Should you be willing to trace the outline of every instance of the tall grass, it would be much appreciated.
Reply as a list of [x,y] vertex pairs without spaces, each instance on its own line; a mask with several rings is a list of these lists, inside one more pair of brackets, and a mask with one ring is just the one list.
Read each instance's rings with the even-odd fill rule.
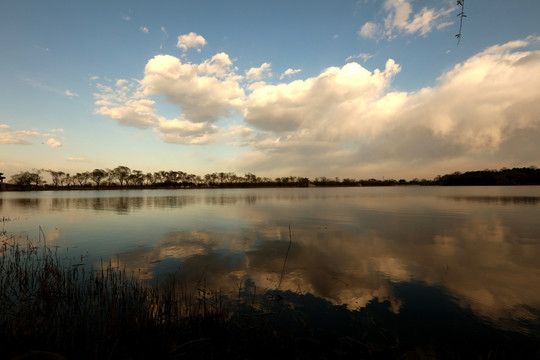
[[228,304],[222,294],[202,289],[196,292],[188,291],[173,279],[159,286],[146,283],[120,269],[114,267],[110,261],[99,264],[98,268],[89,270],[81,263],[60,259],[57,252],[44,245],[36,246],[27,239],[24,244],[3,231],[0,238],[0,358],[7,358],[23,351],[33,349],[61,352],[68,357],[94,359],[127,358],[173,358],[182,353],[182,348],[200,341],[225,325],[230,319]]
[[118,359],[241,358],[270,358],[277,354],[295,356],[301,350],[294,350],[299,327],[306,328],[303,322],[289,318],[283,322],[285,309],[291,309],[278,289],[258,291],[254,284],[240,283],[237,294],[226,294],[220,291],[206,288],[203,274],[199,282],[189,288],[173,274],[156,284],[139,279],[136,273],[129,273],[115,265],[113,261],[103,261],[92,266],[84,263],[84,258],[67,259],[45,243],[45,236],[40,235],[38,243],[32,243],[29,238],[20,239],[6,233],[4,226],[9,219],[3,218],[0,234],[0,359],[7,359],[30,350],[37,350],[58,353],[69,359]]

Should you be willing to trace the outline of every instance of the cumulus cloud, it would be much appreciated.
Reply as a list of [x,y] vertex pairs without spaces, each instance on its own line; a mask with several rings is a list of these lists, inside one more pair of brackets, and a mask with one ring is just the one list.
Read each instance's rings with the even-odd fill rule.
[[280,75],[280,80],[282,80],[286,77],[291,76],[298,73],[302,71],[301,69],[294,69],[290,68],[288,69]]
[[196,48],[199,52],[201,47],[205,46],[207,42],[206,41],[204,37],[193,32],[191,32],[188,34],[178,36],[177,47],[182,49],[186,51],[190,48]]
[[238,160],[254,171],[268,171],[277,164],[284,169],[296,169],[295,173],[317,175],[313,169],[322,169],[333,174],[350,174],[366,172],[391,175],[387,169],[392,168],[395,174],[418,174],[420,169],[429,168],[443,173],[468,167],[528,166],[538,159],[534,156],[540,152],[540,143],[534,140],[540,137],[540,87],[540,50],[518,51],[520,47],[537,43],[537,37],[488,48],[472,57],[441,76],[436,86],[409,93],[389,91],[392,77],[401,68],[390,59],[384,70],[371,72],[354,63],[348,64],[341,68],[330,68],[314,78],[273,86],[268,85],[253,92],[247,100],[244,120],[258,129],[259,136],[253,144],[254,151]]
[[158,123],[158,117],[154,112],[154,101],[150,99],[144,98],[137,84],[123,79],[116,81],[114,87],[101,84],[96,85],[99,91],[94,94],[96,108],[94,113],[108,116],[122,125],[140,128],[145,128]]
[[383,20],[378,22],[370,21],[365,23],[358,32],[358,36],[374,39],[386,38],[390,40],[402,34],[412,35],[416,34],[424,36],[435,29],[439,30],[453,23],[446,20],[454,9],[452,8],[444,8],[438,9],[425,7],[419,10],[414,12],[410,0],[386,0],[383,4],[382,8],[386,16]]
[[49,138],[46,142],[47,145],[53,148],[57,148],[62,146],[62,143],[56,139],[52,138]]
[[218,129],[217,126],[206,123],[195,123],[185,120],[172,119],[174,120],[161,120],[154,131],[160,134],[162,140],[169,143],[186,144],[193,144],[200,145],[207,144],[214,141],[212,135],[216,133]]
[[346,123],[351,121],[370,103],[380,97],[394,75],[401,69],[393,60],[389,60],[384,71],[378,70],[371,72],[356,63],[350,63],[340,68],[334,67],[326,69],[319,76],[305,80],[299,80],[286,84],[268,85],[257,88],[249,95],[245,103],[244,120],[248,123],[262,130],[278,133],[289,131],[304,131],[303,137],[308,133],[323,138],[328,138],[346,129]]
[[[208,144],[216,142],[229,142],[245,147],[246,151],[231,164],[240,171],[260,171],[273,174],[292,173],[307,176],[320,176],[322,172],[339,176],[361,176],[366,173],[376,176],[431,176],[421,169],[443,173],[465,168],[515,166],[528,166],[534,163],[540,150],[540,120],[537,116],[540,110],[540,51],[535,49],[540,41],[533,37],[491,47],[473,56],[439,77],[436,85],[410,92],[402,92],[392,89],[392,81],[402,67],[390,58],[381,69],[370,70],[356,62],[326,69],[316,76],[273,85],[262,81],[246,83],[227,54],[219,53],[199,63],[190,63],[170,55],[159,55],[149,60],[141,80],[120,80],[98,85],[95,112],[110,117],[123,125],[152,128],[164,142],[187,144]],[[171,120],[157,114],[158,101],[178,106],[178,114]],[[411,18],[411,14],[404,10],[396,11],[391,24]],[[262,78],[269,66],[262,65],[249,73],[252,79]],[[233,127],[217,121],[236,114],[238,118]],[[292,75],[297,70],[289,69],[282,76]],[[358,58],[368,58],[369,54],[358,54]]]
[[[211,124],[222,118],[230,116],[232,111],[241,106],[245,94],[239,83],[242,78],[236,74],[232,62],[227,54],[219,53],[199,64],[183,63],[179,58],[168,55],[159,55],[149,60],[145,68],[144,78],[139,81],[130,81],[123,79],[112,81],[107,85],[97,84],[98,92],[94,93],[96,106],[95,113],[110,117],[122,125],[140,128],[152,127],[162,140],[169,143],[190,144],[205,144],[216,141],[217,127]],[[150,98],[153,96],[158,96],[166,99],[168,103],[178,106],[179,116],[171,120],[156,114],[156,102]]]
[[149,29],[145,26],[141,26],[140,28],[141,32],[145,33],[149,33]]
[[245,92],[238,83],[239,78],[231,68],[232,63],[227,54],[220,53],[200,64],[183,63],[179,58],[168,55],[159,55],[150,60],[146,66],[144,76],[141,82],[145,95],[155,95],[164,96],[168,102],[179,106],[185,119],[194,122],[214,122],[223,116],[229,116],[232,110],[241,104]]
[[246,72],[246,78],[249,80],[262,80],[264,76],[269,77],[273,76],[272,75],[271,70],[271,65],[272,64],[264,62],[260,67],[256,68],[251,68],[247,71]]

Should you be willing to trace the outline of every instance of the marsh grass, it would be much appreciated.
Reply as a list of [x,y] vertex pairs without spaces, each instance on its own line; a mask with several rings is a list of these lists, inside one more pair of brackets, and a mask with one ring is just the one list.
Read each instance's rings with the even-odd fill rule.
[[88,269],[83,263],[60,258],[57,250],[52,250],[44,244],[37,246],[28,240],[23,242],[1,230],[0,239],[0,358],[7,358],[26,350],[35,349],[59,352],[71,358],[105,359],[114,358],[172,358],[183,348],[187,348],[212,334],[231,319],[223,294],[202,289],[197,292],[190,292],[173,279],[159,286],[149,284],[113,266],[112,262],[101,262],[97,269]]
[[[69,359],[117,359],[240,358],[270,358],[276,354],[308,353],[295,349],[298,327],[305,327],[302,321],[284,321],[284,311],[294,312],[291,306],[284,301],[279,289],[258,292],[256,286],[247,282],[239,284],[237,295],[206,288],[204,272],[198,283],[188,288],[176,275],[170,275],[155,283],[139,279],[136,273],[129,273],[115,265],[114,261],[104,261],[92,266],[85,264],[85,257],[71,259],[61,255],[59,249],[47,246],[44,235],[40,235],[38,243],[8,235],[3,226],[0,235],[0,358],[8,359],[30,350],[48,351],[60,354]],[[10,220],[3,218],[3,225]]]

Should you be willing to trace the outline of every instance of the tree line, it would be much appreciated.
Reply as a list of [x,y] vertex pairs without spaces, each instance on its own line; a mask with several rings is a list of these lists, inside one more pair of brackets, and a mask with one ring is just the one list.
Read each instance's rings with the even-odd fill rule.
[[[12,176],[9,183],[23,189],[33,188],[52,189],[75,188],[180,188],[244,187],[283,187],[334,186],[383,186],[406,185],[540,185],[540,169],[534,167],[493,170],[472,171],[463,173],[457,172],[441,176],[437,176],[432,180],[414,178],[413,180],[378,179],[330,178],[324,176],[311,179],[306,177],[296,176],[289,176],[273,178],[261,177],[248,172],[241,177],[233,172],[215,172],[201,176],[173,170],[168,171],[146,172],[139,170],[133,170],[126,166],[118,166],[112,169],[95,169],[91,171],[81,172],[72,175],[66,172],[47,169],[35,169],[31,171],[22,171]],[[50,182],[44,179],[45,174],[50,174]]]

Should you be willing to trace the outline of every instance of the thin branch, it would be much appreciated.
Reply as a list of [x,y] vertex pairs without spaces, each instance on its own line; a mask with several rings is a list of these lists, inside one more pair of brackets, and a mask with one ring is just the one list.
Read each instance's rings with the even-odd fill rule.
[[459,45],[462,35],[463,18],[467,17],[464,11],[464,6],[465,0],[458,0],[457,3],[458,6],[461,6],[461,12],[456,16],[460,17],[460,21],[459,32],[454,36],[458,39],[458,43]]

